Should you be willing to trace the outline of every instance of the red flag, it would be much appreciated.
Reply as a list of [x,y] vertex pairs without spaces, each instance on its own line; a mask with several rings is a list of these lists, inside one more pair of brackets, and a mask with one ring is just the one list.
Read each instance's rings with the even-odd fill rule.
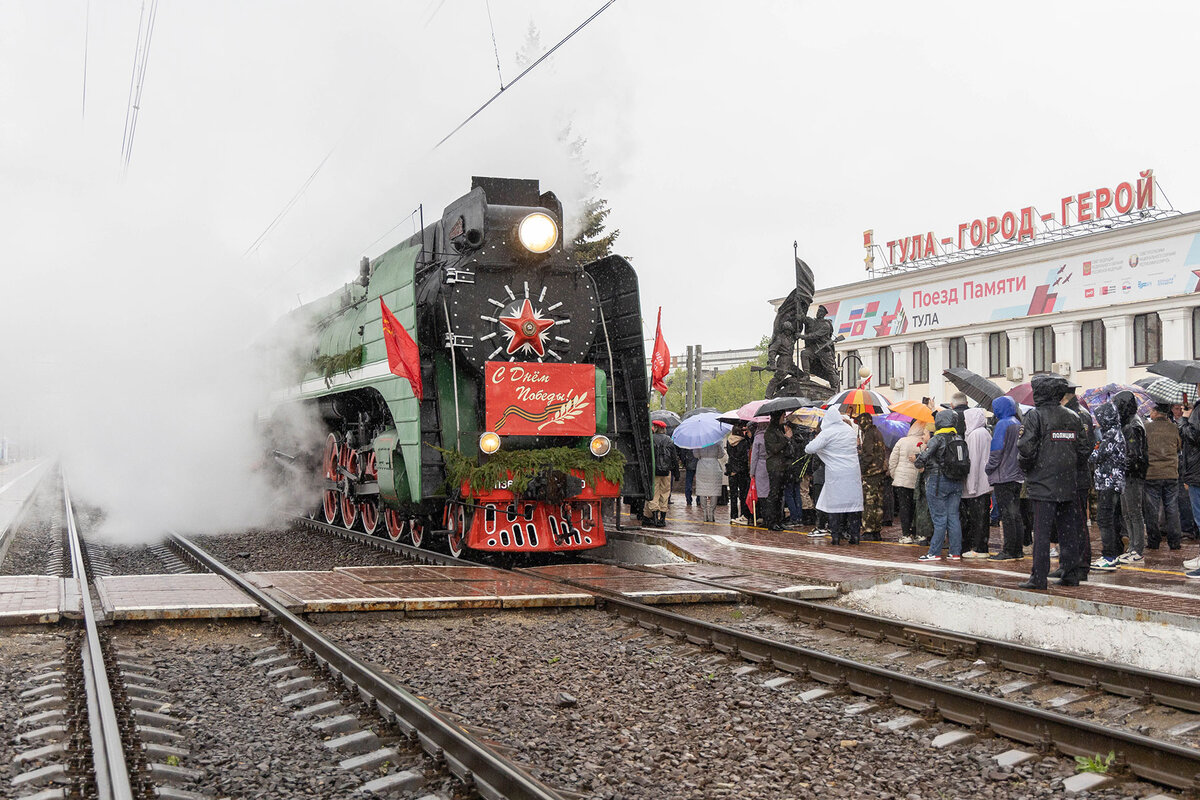
[[746,506],[754,513],[758,497],[755,478],[751,477],[746,499]]
[[661,332],[661,306],[658,312],[658,319],[655,342],[652,350],[651,369],[652,388],[665,396],[668,390],[664,380],[669,371],[670,361],[670,352]]
[[408,379],[415,395],[419,400],[423,399],[423,394],[420,367],[420,359],[418,346],[387,306],[381,296],[382,326],[389,367],[393,374]]

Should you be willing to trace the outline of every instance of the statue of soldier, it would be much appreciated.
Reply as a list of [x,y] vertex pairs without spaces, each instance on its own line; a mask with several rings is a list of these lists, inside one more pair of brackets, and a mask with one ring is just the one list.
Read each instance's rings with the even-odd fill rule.
[[824,305],[818,307],[815,317],[806,317],[804,321],[804,332],[802,338],[805,344],[801,352],[802,367],[806,372],[824,379],[831,387],[835,393],[841,389],[834,351],[833,323],[827,318],[828,311]]
[[767,367],[778,373],[787,373],[794,364],[794,349],[796,341],[796,333],[794,323],[790,320],[783,320],[778,327],[775,335],[770,342],[767,353]]

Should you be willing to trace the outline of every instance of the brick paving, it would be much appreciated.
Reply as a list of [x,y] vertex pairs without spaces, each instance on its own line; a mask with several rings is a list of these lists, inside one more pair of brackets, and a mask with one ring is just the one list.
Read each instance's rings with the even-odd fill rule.
[[0,625],[15,625],[58,622],[64,608],[64,579],[52,576],[5,576],[0,579]]
[[[719,506],[717,523],[706,523],[698,506],[687,507],[676,494],[665,529],[647,528],[641,532],[661,538],[674,549],[693,558],[730,569],[765,572],[797,581],[810,580],[833,583],[850,588],[906,574],[1011,589],[1027,578],[1032,563],[1030,557],[1017,561],[994,562],[986,559],[965,559],[960,562],[919,562],[915,559],[928,549],[919,545],[900,544],[898,525],[883,530],[884,542],[864,542],[856,546],[833,546],[828,537],[811,539],[805,535],[812,527],[776,532],[748,526],[735,526],[720,518],[728,509]],[[1181,561],[1200,555],[1196,541],[1184,540],[1183,550],[1170,551],[1164,543],[1159,550],[1147,550],[1141,567],[1124,567],[1111,573],[1092,571],[1087,582],[1077,587],[1058,587],[1051,578],[1050,595],[1144,609],[1200,616],[1200,581],[1186,579]],[[994,553],[1001,545],[1001,528],[992,527],[989,547]],[[1100,554],[1099,530],[1093,525],[1090,530],[1094,555]]]
[[187,574],[139,575],[100,577],[95,579],[95,587],[106,616],[118,620],[189,619],[241,617],[254,617],[260,615],[260,609],[238,588],[219,575],[203,573]]

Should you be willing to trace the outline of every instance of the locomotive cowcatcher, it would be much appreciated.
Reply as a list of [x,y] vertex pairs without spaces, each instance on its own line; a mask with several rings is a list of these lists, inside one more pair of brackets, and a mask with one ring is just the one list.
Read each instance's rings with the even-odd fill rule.
[[[263,415],[271,446],[294,481],[300,469],[311,470],[318,518],[422,546],[442,535],[455,556],[467,549],[527,553],[595,548],[606,543],[600,501],[645,499],[652,473],[646,369],[637,276],[630,264],[618,255],[579,265],[563,241],[561,203],[534,180],[475,177],[470,192],[450,204],[438,220],[373,260],[363,258],[358,279],[328,296],[295,310],[276,326],[276,345],[290,348],[304,375],[275,396],[276,404]],[[422,399],[418,399],[409,380],[390,371],[384,340],[381,300],[419,347]],[[295,443],[297,403],[318,420],[319,432]],[[289,435],[300,455],[287,455]]]

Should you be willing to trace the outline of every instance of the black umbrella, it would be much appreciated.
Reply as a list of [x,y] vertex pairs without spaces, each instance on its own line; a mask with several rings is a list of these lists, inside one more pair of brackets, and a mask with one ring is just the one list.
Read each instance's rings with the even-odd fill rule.
[[681,420],[678,414],[669,410],[661,409],[650,412],[650,418],[652,422],[657,420],[665,423],[668,431],[672,431],[680,424]]
[[780,397],[769,400],[764,403],[758,408],[757,413],[759,416],[768,415],[780,411],[786,412],[795,410],[803,407],[820,405],[819,403],[804,397],[796,397]]
[[683,414],[681,418],[685,420],[698,414],[705,413],[714,413],[718,414],[723,413],[718,409],[707,407],[697,407]]
[[1149,387],[1151,384],[1160,379],[1160,377],[1153,375],[1139,379],[1133,383],[1133,385],[1144,389]]
[[1157,375],[1163,376],[1182,384],[1200,384],[1200,361],[1185,359],[1160,361],[1148,367],[1148,371]]
[[990,411],[993,400],[1004,395],[1004,390],[991,380],[964,368],[959,367],[944,370],[943,374],[955,387],[969,398],[976,401],[980,406]]

